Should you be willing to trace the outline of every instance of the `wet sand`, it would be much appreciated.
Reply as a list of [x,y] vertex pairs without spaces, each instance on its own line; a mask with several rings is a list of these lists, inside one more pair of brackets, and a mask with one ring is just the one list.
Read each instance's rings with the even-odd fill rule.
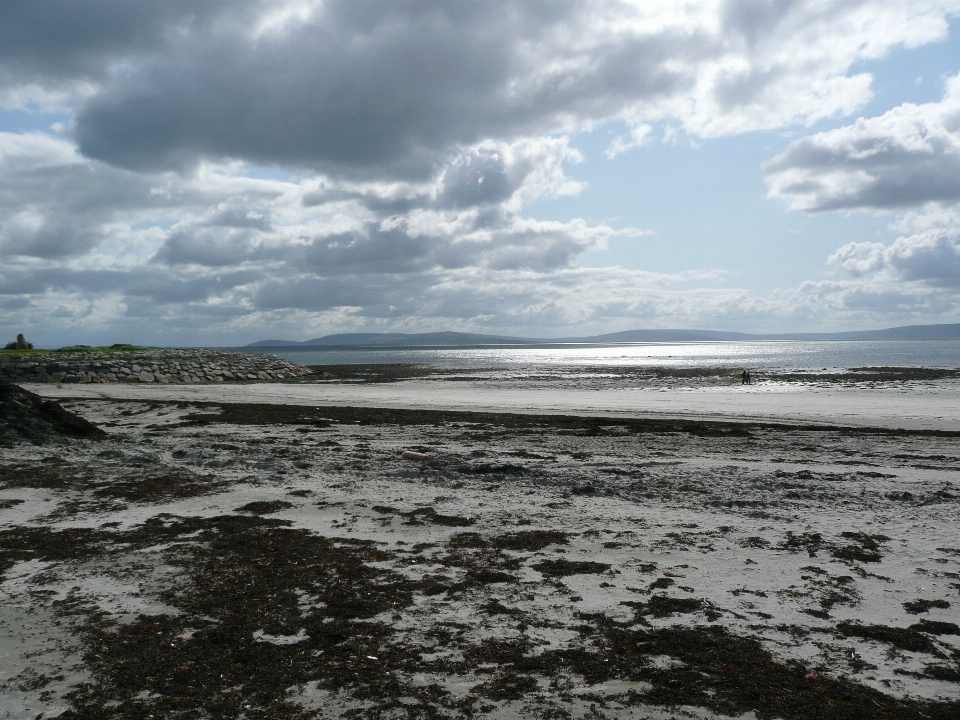
[[[960,710],[960,436],[950,388],[817,387],[783,392],[754,388],[630,390],[547,392],[530,386],[519,396],[463,392],[468,382],[417,378],[377,384],[164,388],[109,386],[35,387],[77,398],[62,403],[108,431],[106,437],[0,447],[0,691],[0,717],[201,717],[606,717],[955,718]],[[654,411],[608,405],[614,394],[650,398]]]

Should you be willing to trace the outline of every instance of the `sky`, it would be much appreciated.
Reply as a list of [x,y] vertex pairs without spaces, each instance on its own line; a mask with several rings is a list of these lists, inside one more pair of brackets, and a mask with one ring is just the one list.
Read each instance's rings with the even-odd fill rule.
[[158,345],[240,345],[267,338],[301,340],[339,332],[419,332],[447,330],[541,337],[583,335],[643,328],[693,328],[761,332],[857,330],[960,320],[960,0],[483,0],[47,0],[0,4],[0,341],[22,332],[39,346],[125,342]]

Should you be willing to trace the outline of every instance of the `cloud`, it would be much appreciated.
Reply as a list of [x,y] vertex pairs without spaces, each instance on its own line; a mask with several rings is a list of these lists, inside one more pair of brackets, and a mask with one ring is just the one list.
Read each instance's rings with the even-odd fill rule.
[[844,289],[845,296],[853,297],[851,288],[860,287],[864,298],[888,298],[895,308],[910,303],[903,298],[914,298],[919,305],[930,306],[927,294],[930,290],[960,292],[960,74],[947,79],[942,101],[923,104],[905,103],[878,117],[858,119],[855,123],[797,140],[763,167],[771,196],[783,200],[790,208],[810,212],[841,210],[898,211],[903,213],[892,226],[904,233],[892,243],[854,242],[842,246],[829,259],[830,264],[856,278],[865,278]]
[[350,312],[354,317],[383,319],[425,315],[448,307],[469,308],[449,295],[441,304],[421,304],[441,283],[514,271],[550,273],[569,268],[579,253],[602,246],[611,236],[637,234],[577,220],[567,222],[535,220],[520,214],[524,203],[542,196],[569,194],[581,188],[564,176],[562,163],[579,158],[563,138],[482,144],[456,154],[427,182],[358,183],[312,176],[301,179],[252,179],[240,165],[204,166],[189,174],[133,172],[80,156],[68,140],[39,134],[0,133],[0,250],[6,259],[0,270],[0,297],[28,299],[19,307],[57,322],[68,317],[81,324],[93,322],[89,313],[112,313],[117,322],[133,313],[175,326],[178,317],[208,318],[258,316],[275,311]]
[[916,235],[899,238],[889,246],[878,243],[851,243],[844,246],[831,256],[829,261],[855,276],[878,272],[884,273],[891,279],[907,281],[920,281],[932,286],[949,288],[960,292],[960,228],[926,230]]
[[[608,148],[610,158],[645,141],[654,127],[678,128],[703,138],[814,122],[851,113],[871,97],[871,76],[851,69],[900,45],[911,47],[943,38],[960,0],[644,0],[496,0],[480,3],[392,0],[55,0],[0,6],[0,104],[32,110],[57,107],[69,116],[67,135],[0,132],[0,317],[3,323],[35,322],[61,328],[117,327],[133,333],[250,334],[367,328],[487,330],[540,334],[612,330],[639,324],[736,326],[816,317],[825,307],[853,315],[889,304],[909,314],[933,308],[929,289],[952,287],[956,238],[930,206],[907,218],[903,244],[843,247],[832,262],[855,279],[759,298],[741,289],[715,287],[716,274],[666,274],[575,266],[581,253],[642,233],[577,219],[560,222],[525,215],[536,198],[574,195],[585,187],[566,176],[564,167],[581,159],[566,134],[614,121],[631,130]],[[848,180],[863,169],[840,141],[813,138],[795,144],[766,168],[773,194],[804,210],[881,205],[838,196],[817,157],[833,158]],[[915,191],[952,217],[956,197],[917,188],[950,188],[953,85],[941,103],[918,107],[914,124],[895,119],[904,146],[889,158],[931,157],[941,172],[938,180],[917,159]],[[849,141],[884,155],[881,127]],[[858,186],[863,198],[883,196],[883,163],[874,188]],[[910,133],[933,144],[925,151]]]
[[960,201],[960,78],[960,74],[947,80],[945,93],[941,102],[922,104],[903,104],[878,117],[857,120],[854,124],[810,136],[794,142],[782,153],[762,166],[771,196],[785,201],[790,208],[812,212],[842,209],[869,209],[886,210],[908,208],[930,202],[951,203]]
[[847,74],[858,60],[879,57],[896,45],[914,46],[946,37],[948,15],[960,9],[958,0],[761,0],[703,0],[689,3],[607,0],[441,3],[428,0],[289,0],[285,2],[87,2],[43,3],[0,21],[11,41],[0,54],[0,78],[8,94],[28,86],[51,91],[82,80],[88,89],[79,97],[74,131],[84,155],[131,169],[183,168],[202,160],[240,159],[260,164],[299,167],[337,177],[423,179],[434,175],[450,150],[492,140],[511,143],[619,119],[638,127],[660,120],[678,120],[689,133],[709,137],[849,114],[871,97],[869,74]]
[[855,276],[864,275],[882,268],[885,264],[886,246],[881,243],[849,243],[838,249],[829,259],[828,262]]

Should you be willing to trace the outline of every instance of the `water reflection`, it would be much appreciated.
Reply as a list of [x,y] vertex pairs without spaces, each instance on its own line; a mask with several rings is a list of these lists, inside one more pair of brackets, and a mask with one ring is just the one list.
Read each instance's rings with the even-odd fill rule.
[[299,347],[262,349],[238,348],[246,352],[268,352],[304,365],[349,364],[415,363],[449,368],[520,367],[625,367],[745,367],[749,368],[825,370],[872,366],[960,367],[960,341],[948,341],[797,341],[642,343],[596,345],[563,345],[450,348],[309,348]]

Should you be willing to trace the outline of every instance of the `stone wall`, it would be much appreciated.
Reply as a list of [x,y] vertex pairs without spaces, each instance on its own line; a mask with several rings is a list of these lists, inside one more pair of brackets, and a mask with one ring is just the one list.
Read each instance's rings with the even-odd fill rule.
[[155,351],[119,352],[38,353],[8,359],[0,356],[0,378],[15,382],[96,383],[117,383],[203,384],[264,382],[297,380],[313,374],[308,368],[271,355],[209,350],[159,350]]

